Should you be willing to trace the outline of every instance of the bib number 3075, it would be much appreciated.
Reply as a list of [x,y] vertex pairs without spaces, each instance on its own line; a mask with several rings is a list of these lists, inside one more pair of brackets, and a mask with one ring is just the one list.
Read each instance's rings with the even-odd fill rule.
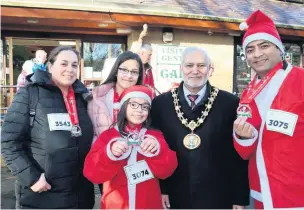
[[130,165],[125,166],[124,169],[128,180],[130,184],[137,184],[148,180],[154,178],[154,176],[147,163],[145,160],[141,160],[143,161],[138,161],[137,163]]
[[279,110],[276,110],[272,109],[267,112],[266,124],[267,130],[275,131],[278,132],[291,136],[293,136],[294,130],[297,122],[298,116],[298,115],[292,113]]

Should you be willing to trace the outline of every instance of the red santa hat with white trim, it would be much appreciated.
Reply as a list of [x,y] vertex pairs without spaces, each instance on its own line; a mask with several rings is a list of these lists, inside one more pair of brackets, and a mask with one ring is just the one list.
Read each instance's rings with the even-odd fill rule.
[[246,52],[245,50],[248,44],[254,41],[259,40],[266,40],[274,44],[280,49],[283,54],[284,52],[284,47],[279,35],[279,34],[274,23],[270,17],[269,17],[259,10],[257,10],[249,16],[246,22],[241,23],[239,27],[243,31],[247,29],[243,37],[243,48],[244,52]]
[[143,85],[137,85],[130,87],[124,90],[120,96],[120,103],[121,105],[129,99],[132,98],[141,98],[145,99],[151,106],[153,92],[152,92],[151,88],[148,87]]

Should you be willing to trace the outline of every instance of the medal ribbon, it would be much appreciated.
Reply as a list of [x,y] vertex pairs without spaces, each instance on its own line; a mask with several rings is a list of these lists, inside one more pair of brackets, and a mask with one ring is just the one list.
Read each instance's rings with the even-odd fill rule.
[[117,121],[117,116],[119,112],[120,109],[115,107],[115,104],[119,103],[120,99],[119,101],[119,96],[116,90],[116,88],[114,88],[113,101],[113,123],[116,123]]
[[275,75],[278,70],[283,69],[283,62],[281,62],[278,64],[271,70],[256,84],[255,85],[258,75],[256,74],[254,78],[250,83],[241,96],[241,99],[240,104],[250,104],[252,101],[263,89],[270,81],[274,75]]
[[66,97],[63,93],[64,92],[62,92],[64,100],[65,105],[69,115],[72,125],[78,125],[79,123],[78,115],[77,111],[76,104],[75,96],[73,88],[70,88]]

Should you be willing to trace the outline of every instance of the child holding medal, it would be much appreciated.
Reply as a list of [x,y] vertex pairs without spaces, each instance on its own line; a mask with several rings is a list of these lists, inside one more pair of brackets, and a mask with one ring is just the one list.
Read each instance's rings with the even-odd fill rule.
[[121,108],[117,118],[117,124],[101,134],[93,145],[85,160],[84,169],[84,175],[91,181],[97,184],[104,183],[103,193],[101,203],[102,209],[131,209],[162,208],[161,195],[158,178],[164,179],[172,175],[177,166],[177,160],[175,152],[170,150],[163,136],[159,131],[150,129],[150,111],[152,92],[150,88],[141,85],[137,85],[127,89],[121,94],[120,99]]

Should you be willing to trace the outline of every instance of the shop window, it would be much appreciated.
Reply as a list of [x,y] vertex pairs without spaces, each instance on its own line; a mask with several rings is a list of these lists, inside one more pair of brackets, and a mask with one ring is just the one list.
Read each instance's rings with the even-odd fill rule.
[[245,57],[245,55],[242,49],[242,47],[241,45],[237,45],[236,64],[236,68],[235,75],[236,79],[235,82],[236,84],[235,88],[234,93],[239,96],[246,87],[247,87],[251,80],[251,71],[247,64]]
[[285,56],[285,60],[295,66],[301,66],[301,55],[302,57],[301,51],[301,47],[299,45],[295,44],[288,43],[284,43],[285,51],[286,51]]
[[88,88],[92,88],[97,85],[104,81],[116,59],[125,49],[125,45],[123,44],[96,43],[88,42],[84,42],[83,45],[84,70],[84,81]]

